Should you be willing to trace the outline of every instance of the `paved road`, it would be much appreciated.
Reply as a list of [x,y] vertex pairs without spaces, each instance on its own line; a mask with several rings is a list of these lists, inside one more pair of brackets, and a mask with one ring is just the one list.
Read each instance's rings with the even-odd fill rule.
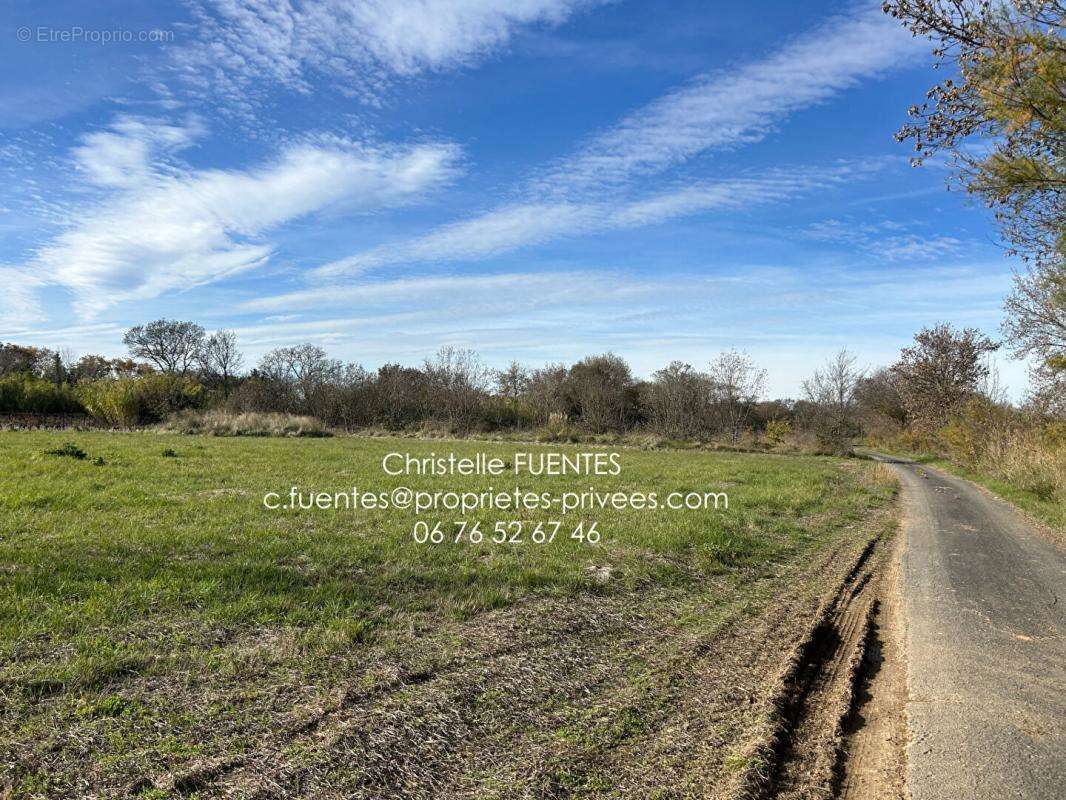
[[1062,800],[1066,792],[1066,554],[1039,534],[1011,507],[990,497],[970,483],[905,460],[878,457],[898,472],[903,485],[906,538],[901,577],[909,667],[907,714],[910,739],[908,750],[908,784],[913,800],[948,800],[1022,798],[1033,800]]

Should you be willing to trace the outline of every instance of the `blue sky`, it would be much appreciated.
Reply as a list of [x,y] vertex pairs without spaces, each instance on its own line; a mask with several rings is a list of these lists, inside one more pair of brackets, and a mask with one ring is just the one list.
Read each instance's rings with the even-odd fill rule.
[[[7,3],[0,32],[0,339],[118,355],[126,327],[165,315],[236,330],[251,362],[273,347],[309,340],[371,368],[389,360],[414,364],[446,344],[476,349],[488,363],[564,361],[612,349],[645,375],[676,358],[702,367],[722,348],[743,348],[770,371],[770,394],[796,397],[802,378],[843,345],[868,366],[888,363],[919,327],[944,320],[996,333],[1013,266],[997,243],[989,215],[946,187],[944,164],[914,169],[892,134],[935,78],[928,47],[879,12],[879,2],[506,0],[202,0],[132,3],[104,2]],[[1024,366],[1003,359],[1000,371],[1015,395],[1024,387]]]

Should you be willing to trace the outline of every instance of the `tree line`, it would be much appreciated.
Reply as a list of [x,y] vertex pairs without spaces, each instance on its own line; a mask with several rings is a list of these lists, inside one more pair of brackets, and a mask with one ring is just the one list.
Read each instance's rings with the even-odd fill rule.
[[[809,431],[827,448],[839,450],[865,431],[887,429],[937,431],[978,395],[989,396],[987,355],[999,346],[975,329],[956,330],[947,324],[921,330],[892,366],[870,371],[859,368],[856,357],[844,349],[804,382],[800,399],[765,399],[766,372],[745,353],[731,349],[716,355],[703,369],[675,360],[645,379],[636,377],[624,359],[612,353],[589,356],[574,363],[528,367],[515,362],[503,369],[489,369],[473,351],[446,346],[417,367],[392,363],[370,370],[332,357],[312,342],[273,349],[248,370],[234,331],[207,332],[194,322],[162,319],[132,328],[124,335],[129,357],[111,359],[91,354],[75,359],[61,352],[13,344],[0,344],[0,412],[85,413],[111,425],[130,427],[158,422],[178,410],[218,408],[233,412],[275,412],[316,417],[328,426],[348,430],[375,427],[403,431],[433,424],[458,433],[536,428],[597,434],[645,430],[670,438],[696,440],[718,439],[735,446],[752,434],[779,436],[790,430]],[[1032,397],[1027,412],[1048,419],[1066,414],[1063,397]]]

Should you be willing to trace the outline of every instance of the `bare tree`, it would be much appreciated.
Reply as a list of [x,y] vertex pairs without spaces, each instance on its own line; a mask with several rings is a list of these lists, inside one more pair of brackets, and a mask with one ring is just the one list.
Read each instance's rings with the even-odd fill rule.
[[944,424],[948,417],[979,391],[983,379],[988,375],[989,369],[984,357],[1000,347],[976,329],[968,328],[957,332],[947,323],[930,328],[925,328],[915,335],[915,345],[902,350],[900,361],[892,367],[902,399],[913,424],[922,429],[931,431]]
[[1030,410],[1035,412],[1039,415],[1066,421],[1066,369],[1060,370],[1052,370],[1042,365],[1036,365],[1030,371],[1030,388],[1027,401]]
[[856,389],[856,399],[861,412],[867,417],[876,417],[887,421],[894,426],[903,427],[907,421],[907,412],[898,388],[896,375],[890,369],[880,368],[870,375],[861,379]]
[[411,423],[425,419],[430,410],[429,395],[430,391],[425,373],[421,370],[396,364],[385,364],[379,368],[372,384],[372,392],[375,413],[390,428],[397,429]]
[[807,400],[816,405],[815,429],[822,442],[841,452],[848,450],[850,441],[860,432],[855,418],[856,406],[856,392],[864,374],[856,365],[856,358],[846,349],[842,349],[811,377],[802,384]]
[[433,408],[451,424],[467,429],[474,423],[478,409],[489,385],[489,373],[474,351],[445,345],[439,350],[434,360],[425,362],[424,371],[431,394],[430,398]]
[[494,371],[494,376],[498,394],[503,398],[513,403],[525,392],[529,379],[528,371],[516,361],[512,361],[506,369]]
[[229,396],[231,382],[238,374],[245,361],[238,347],[236,335],[232,330],[218,330],[205,340],[199,354],[199,364],[206,377],[216,381],[221,385],[224,398]]
[[549,364],[542,368],[529,371],[526,383],[525,393],[536,421],[541,424],[547,423],[553,414],[566,414],[568,410],[566,398],[566,385],[569,372],[564,364]]
[[1015,275],[1013,292],[1005,302],[1006,318],[1003,325],[1003,331],[1011,345],[1013,355],[1019,358],[1030,356],[1039,360],[1044,370],[1050,373],[1061,372],[1066,374],[1066,270],[1048,261],[1033,266],[1026,275]]
[[668,436],[683,437],[697,436],[708,428],[712,389],[711,380],[687,363],[673,361],[666,367],[655,372],[646,392],[651,424],[655,430]]
[[322,389],[337,378],[343,368],[341,362],[329,358],[322,348],[310,343],[305,343],[291,347],[275,349],[264,356],[258,368],[263,377],[289,389],[297,406],[306,413],[317,414],[316,400]]
[[593,431],[599,433],[623,429],[631,406],[635,400],[631,395],[633,384],[630,368],[623,359],[611,352],[603,355],[587,357],[572,366],[567,379],[566,391],[583,424]]
[[710,365],[708,375],[714,388],[716,404],[720,414],[724,430],[728,433],[731,443],[736,445],[750,417],[753,407],[765,387],[766,371],[758,367],[746,353],[732,350],[721,353]]
[[136,326],[127,331],[123,338],[124,343],[133,357],[146,359],[157,366],[161,371],[184,376],[198,360],[205,333],[203,327],[191,322],[162,319],[144,325]]

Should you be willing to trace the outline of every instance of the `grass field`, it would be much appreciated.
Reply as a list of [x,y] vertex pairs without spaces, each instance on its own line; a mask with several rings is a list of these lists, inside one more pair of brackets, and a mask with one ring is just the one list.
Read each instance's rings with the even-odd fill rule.
[[[758,695],[802,625],[781,609],[811,614],[831,565],[891,527],[892,482],[877,464],[824,458],[671,451],[622,451],[620,476],[590,478],[388,477],[379,466],[385,452],[486,454],[510,461],[516,451],[560,450],[529,445],[357,438],[263,439],[78,432],[0,432],[0,778],[15,797],[182,796],[448,797],[610,796],[624,789],[639,796],[704,794],[743,765],[744,742],[758,729]],[[491,486],[560,492],[590,485],[601,491],[727,491],[729,510],[584,512],[566,515],[563,531],[596,521],[601,540],[594,545],[562,535],[550,544],[417,544],[413,539],[414,511],[267,510],[263,494],[290,490],[388,490],[402,483],[413,488],[483,490]],[[547,521],[560,513],[480,511],[466,516],[490,529],[496,520]],[[70,442],[87,457],[51,454]],[[448,522],[463,515],[444,513],[421,518]]]

